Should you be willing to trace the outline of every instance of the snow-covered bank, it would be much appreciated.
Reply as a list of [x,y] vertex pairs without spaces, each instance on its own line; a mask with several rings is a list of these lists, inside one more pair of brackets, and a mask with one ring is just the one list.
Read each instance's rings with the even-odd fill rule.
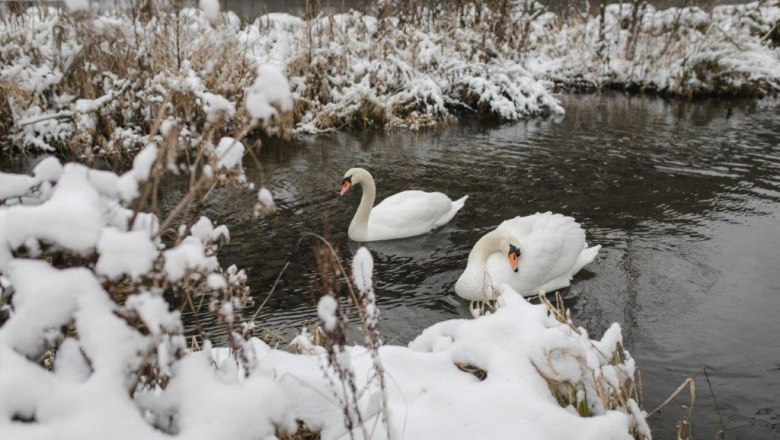
[[[349,346],[347,363],[354,372],[357,382],[359,413],[373,438],[444,439],[468,439],[486,436],[497,439],[523,438],[528,439],[612,439],[651,438],[644,414],[628,391],[633,385],[635,364],[621,348],[621,331],[617,324],[612,326],[600,341],[590,340],[585,330],[557,320],[545,305],[532,305],[511,289],[505,288],[496,313],[478,318],[445,321],[428,328],[406,347],[385,345],[377,350],[387,379],[386,403],[389,432],[383,421],[383,393],[375,378],[377,373],[368,349]],[[308,427],[321,430],[322,438],[347,438],[343,415],[353,396],[338,387],[338,376],[325,365],[326,350],[314,346],[312,355],[306,356],[274,350],[256,341],[259,363],[257,374],[273,375],[291,399],[292,410]],[[363,438],[357,425],[353,431],[354,438]],[[349,408],[353,421],[358,419],[358,411]],[[323,378],[323,367],[329,375]]]
[[[245,117],[239,104],[258,66],[272,63],[285,70],[293,92],[292,120],[283,120],[300,132],[315,132],[352,126],[398,126],[416,128],[441,123],[467,112],[504,121],[547,115],[562,115],[564,110],[550,92],[554,87],[580,89],[611,87],[678,96],[758,96],[780,92],[780,3],[776,0],[713,7],[710,12],[697,7],[658,9],[640,2],[607,5],[601,13],[557,15],[533,0],[507,2],[443,4],[435,8],[404,5],[397,10],[382,9],[376,16],[358,12],[302,18],[276,13],[262,16],[252,23],[242,25],[234,14],[215,11],[213,2],[204,2],[206,10],[163,8],[153,14],[67,12],[33,8],[19,15],[5,14],[0,29],[0,130],[6,148],[74,151],[78,154],[122,153],[142,146],[160,107],[164,105],[194,137],[209,130],[232,136]],[[226,115],[219,125],[210,124],[209,111]]]
[[763,96],[780,92],[780,1],[772,0],[745,4],[716,6],[709,12],[697,6],[661,9],[639,2],[606,5],[602,14],[585,18],[572,16],[557,26],[540,18],[542,27],[557,28],[554,33],[541,32],[538,43],[532,46],[528,54],[526,67],[536,76],[550,80],[563,87],[580,88],[609,87],[683,97],[702,96]]

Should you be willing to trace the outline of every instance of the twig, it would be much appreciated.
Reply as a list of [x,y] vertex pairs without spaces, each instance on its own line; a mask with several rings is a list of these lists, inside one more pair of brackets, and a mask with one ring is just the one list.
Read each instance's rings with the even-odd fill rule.
[[69,118],[73,116],[73,111],[62,111],[57,113],[45,115],[37,118],[29,119],[24,120],[19,122],[17,125],[21,127],[52,119],[63,118]]
[[330,242],[320,235],[312,232],[304,232],[298,243],[299,246],[303,238],[307,236],[312,236],[320,240],[327,246],[338,265],[342,276],[347,286],[356,308],[360,314],[361,321],[365,321],[365,317],[363,311],[360,306],[360,302],[352,286],[351,280],[348,278],[347,273]]
[[250,321],[253,323],[260,313],[263,308],[271,297],[275,290],[279,281],[286,270],[290,264],[289,260],[283,267],[272,286],[271,290],[269,292],[266,297],[253,315]]
[[715,395],[707,372],[706,367],[702,369],[708,385],[713,402],[715,406],[716,412],[718,416],[719,422],[719,429],[715,436],[716,440],[720,440],[725,438],[725,433],[723,420],[719,405]]
[[686,379],[667,399],[650,412],[648,413],[646,417],[649,418],[653,415],[658,412],[681,393],[686,387],[689,387],[691,394],[691,401],[692,399],[691,409],[693,406],[693,402],[695,398],[695,379],[700,372],[697,372],[696,374]]

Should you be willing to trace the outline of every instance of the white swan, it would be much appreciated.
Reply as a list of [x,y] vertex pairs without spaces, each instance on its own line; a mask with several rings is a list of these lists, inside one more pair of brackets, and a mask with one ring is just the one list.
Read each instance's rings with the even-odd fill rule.
[[455,284],[455,291],[459,296],[472,301],[496,300],[492,287],[497,288],[504,282],[525,297],[568,287],[572,278],[581,268],[592,261],[598,253],[600,246],[587,247],[585,232],[573,218],[547,212],[511,219],[503,222],[494,230],[482,237],[474,246],[469,256],[466,269]]
[[350,239],[361,242],[387,240],[403,238],[424,234],[449,222],[463,206],[468,195],[454,202],[444,194],[437,192],[427,192],[416,190],[404,191],[391,196],[374,206],[376,191],[374,180],[367,170],[360,168],[351,168],[343,177],[341,195],[345,194],[351,187],[358,184],[362,186],[363,192],[360,204],[349,226],[348,233]]

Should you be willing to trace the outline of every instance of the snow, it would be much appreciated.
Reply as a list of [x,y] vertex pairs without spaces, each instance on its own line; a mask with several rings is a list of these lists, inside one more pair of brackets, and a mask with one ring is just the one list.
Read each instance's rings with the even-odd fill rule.
[[338,308],[338,304],[335,298],[331,295],[325,295],[318,301],[317,311],[319,318],[322,320],[325,330],[331,332],[336,329],[338,323],[338,319],[336,312]]
[[199,238],[202,242],[206,243],[215,241],[222,239],[229,241],[230,237],[228,228],[224,225],[221,225],[215,228],[211,221],[206,216],[201,216],[197,222],[190,228],[192,236]]
[[224,289],[228,287],[227,282],[223,276],[219,274],[210,274],[207,279],[207,283],[210,288],[215,290]]
[[259,216],[261,214],[266,215],[273,214],[277,210],[271,191],[265,187],[261,187],[257,195],[257,202],[255,206],[254,211],[255,216]]
[[150,271],[158,254],[156,247],[150,239],[148,232],[142,230],[126,232],[121,232],[114,228],[104,228],[97,244],[97,251],[100,255],[95,268],[96,273],[103,275],[111,279],[117,279],[124,275],[136,279]]
[[206,255],[203,243],[198,238],[191,236],[187,236],[179,245],[164,252],[164,269],[170,280],[175,282],[183,279],[189,270],[212,270],[217,268],[217,261],[216,257]]
[[169,312],[168,307],[168,303],[160,296],[147,291],[129,297],[125,305],[127,309],[135,311],[152,335],[159,335],[163,333],[175,333],[181,326],[179,311]]
[[241,169],[242,158],[243,158],[245,151],[244,145],[239,141],[230,137],[223,137],[219,142],[216,148],[215,153],[217,160],[218,167],[229,170],[235,168]]
[[[540,371],[552,378],[593,383],[594,377],[579,367],[570,375],[557,369],[565,370],[569,363],[579,365],[579,358],[594,355],[597,360],[596,371],[612,368],[587,337],[583,338],[570,327],[549,316],[544,305],[531,305],[512,289],[504,288],[502,292],[503,304],[495,313],[472,320],[459,319],[438,323],[427,329],[406,347],[384,345],[378,350],[388,377],[387,401],[391,432],[397,433],[393,438],[477,438],[489,431],[491,438],[549,439],[554,438],[608,439],[630,439],[629,426],[644,425],[644,414],[604,409],[595,390],[585,386],[585,392],[594,416],[581,418],[573,409],[561,407],[552,395]],[[347,435],[343,423],[343,408],[334,400],[343,397],[343,391],[332,371],[323,377],[322,362],[327,354],[313,346],[303,333],[299,345],[309,348],[310,354],[297,355],[271,349],[258,339],[251,340],[259,357],[259,371],[273,376],[291,398],[291,411],[310,428],[322,430],[322,439],[340,438]],[[375,384],[366,384],[373,373],[373,364],[364,347],[349,347],[344,364],[351,365],[361,391],[360,408],[367,425],[373,428],[381,411],[381,393]],[[335,301],[330,295],[324,295],[318,307],[320,318],[332,320]],[[474,365],[487,371],[487,378],[483,381],[457,368],[456,364]],[[371,439],[387,438],[385,427],[379,422]],[[552,355],[555,372],[546,362]],[[353,433],[356,438],[363,438],[357,427]]]
[[[86,181],[87,169],[83,165],[69,164],[64,167],[62,177],[52,191],[51,197],[39,206],[15,206],[8,208],[5,214],[6,219],[5,240],[13,249],[34,241],[41,241],[65,247],[79,253],[86,253],[96,246],[100,229],[104,223],[100,210],[100,200],[97,191]],[[0,261],[0,271],[4,268]]]
[[69,11],[73,12],[78,11],[89,10],[89,0],[65,0],[65,4]]
[[[197,93],[197,95],[201,101],[205,113],[206,113],[208,122],[213,123],[219,122],[226,119],[232,119],[235,115],[236,110],[235,105],[222,96],[206,92]],[[216,0],[206,0],[209,1],[214,1],[216,4]]]
[[15,291],[13,302],[15,312],[12,318],[0,330],[0,341],[23,355],[34,358],[41,354],[47,345],[47,330],[63,326],[70,320],[78,305],[79,298],[84,295],[89,295],[100,286],[88,270],[80,268],[76,269],[56,270],[45,262],[20,259],[14,259],[3,271],[13,283]]
[[158,149],[156,145],[150,144],[142,149],[135,157],[133,161],[133,166],[131,172],[134,179],[139,182],[146,181],[149,177],[152,166],[157,156]]
[[50,156],[46,157],[38,163],[33,170],[33,173],[36,179],[40,181],[55,182],[60,178],[63,172],[63,168],[59,161],[55,157]]
[[352,264],[353,279],[357,289],[362,292],[369,290],[373,283],[372,279],[373,275],[373,259],[367,248],[361,246],[355,254]]
[[290,112],[293,107],[293,102],[288,81],[281,69],[277,66],[270,64],[261,64],[257,70],[257,76],[252,86],[247,90],[246,101],[246,109],[253,118],[266,121],[277,115],[279,111],[284,112]]
[[219,21],[220,13],[220,5],[218,0],[199,0],[199,7],[204,13],[209,21],[213,24],[217,23]]
[[19,197],[25,194],[35,185],[39,183],[39,180],[30,176],[22,175],[17,175],[2,173],[0,176],[0,202],[15,197]]

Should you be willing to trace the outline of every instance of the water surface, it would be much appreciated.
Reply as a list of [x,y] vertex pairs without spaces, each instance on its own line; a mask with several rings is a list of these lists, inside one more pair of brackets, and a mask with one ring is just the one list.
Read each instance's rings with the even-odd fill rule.
[[[232,240],[221,260],[248,268],[254,295],[263,299],[286,262],[291,263],[260,319],[260,325],[289,338],[303,324],[316,320],[314,285],[316,274],[311,237],[297,244],[305,232],[325,233],[347,259],[357,247],[345,234],[361,194],[358,189],[341,198],[337,194],[343,172],[356,165],[371,170],[377,182],[379,200],[405,188],[442,191],[454,198],[469,194],[467,205],[451,223],[433,233],[420,237],[368,245],[376,260],[376,288],[382,313],[381,332],[388,343],[405,344],[431,324],[447,319],[469,317],[466,305],[451,291],[475,240],[505,219],[547,210],[574,216],[587,229],[589,243],[604,245],[597,259],[575,278],[573,287],[563,292],[575,320],[597,338],[614,321],[623,327],[625,343],[641,367],[646,409],[656,406],[686,378],[706,366],[730,438],[759,439],[780,437],[780,280],[778,276],[780,249],[780,121],[777,102],[702,101],[693,103],[617,95],[561,96],[567,114],[563,121],[539,120],[503,125],[467,123],[425,132],[400,131],[324,135],[285,145],[266,145],[261,155],[264,171],[249,170],[252,179],[264,179],[278,200],[279,215],[258,221],[251,216],[252,195],[218,193],[211,216],[230,225]],[[693,422],[697,438],[714,438],[718,417],[705,382],[699,380]],[[651,420],[657,438],[673,438],[682,399]]]

